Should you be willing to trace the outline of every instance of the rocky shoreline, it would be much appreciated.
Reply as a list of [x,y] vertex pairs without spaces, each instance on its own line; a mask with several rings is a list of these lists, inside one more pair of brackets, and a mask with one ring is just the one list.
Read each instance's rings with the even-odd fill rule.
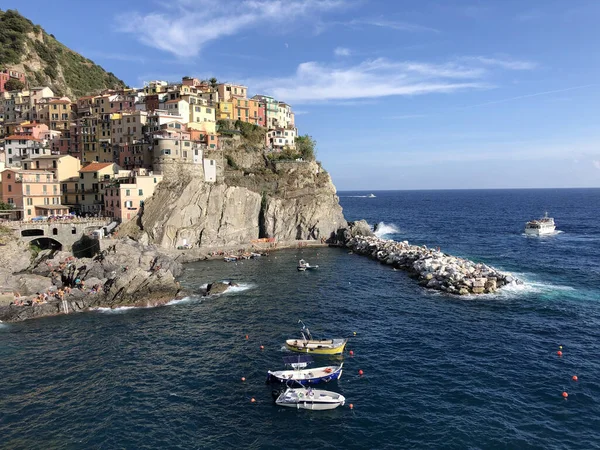
[[15,322],[39,317],[80,312],[101,307],[113,308],[123,306],[159,306],[177,298],[181,288],[176,279],[182,272],[182,265],[155,246],[145,246],[130,239],[120,239],[93,258],[75,258],[68,252],[42,251],[27,267],[22,267],[30,257],[29,251],[15,242],[13,252],[6,251],[5,255],[13,254],[20,255],[2,266],[3,290],[9,292],[0,304],[0,322]]
[[487,294],[496,292],[499,288],[513,283],[522,284],[519,280],[508,274],[482,263],[478,263],[465,259],[446,254],[437,249],[431,249],[426,246],[409,245],[408,241],[399,242],[366,235],[347,236],[344,244],[354,253],[371,257],[384,264],[390,265],[397,269],[405,270],[419,280],[419,284],[427,288],[457,295]]

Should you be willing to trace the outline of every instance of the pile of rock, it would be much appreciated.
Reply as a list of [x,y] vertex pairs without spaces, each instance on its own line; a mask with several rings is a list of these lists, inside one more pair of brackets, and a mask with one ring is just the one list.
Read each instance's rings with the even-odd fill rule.
[[433,289],[459,295],[493,293],[499,288],[508,284],[521,282],[511,276],[485,264],[471,261],[442,253],[439,249],[431,249],[426,246],[409,245],[408,241],[398,242],[391,240],[387,240],[372,236],[354,236],[346,242],[346,246],[359,254],[369,256],[383,263],[409,272],[417,278],[422,286]]

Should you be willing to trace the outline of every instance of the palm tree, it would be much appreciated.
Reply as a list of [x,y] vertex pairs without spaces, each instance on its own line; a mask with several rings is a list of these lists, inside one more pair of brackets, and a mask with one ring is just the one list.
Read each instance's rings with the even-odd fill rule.
[[215,89],[218,83],[218,80],[214,77],[213,77],[208,80],[211,85],[212,88]]

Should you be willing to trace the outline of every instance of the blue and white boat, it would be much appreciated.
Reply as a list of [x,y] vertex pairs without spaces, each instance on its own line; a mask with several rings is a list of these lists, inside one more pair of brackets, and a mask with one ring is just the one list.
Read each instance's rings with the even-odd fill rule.
[[274,371],[268,371],[267,379],[267,383],[295,383],[304,386],[327,382],[341,378],[343,364],[314,368],[310,369],[306,367],[313,362],[312,357],[305,355],[299,355],[297,356],[289,356],[283,357],[284,363],[292,368],[288,370]]

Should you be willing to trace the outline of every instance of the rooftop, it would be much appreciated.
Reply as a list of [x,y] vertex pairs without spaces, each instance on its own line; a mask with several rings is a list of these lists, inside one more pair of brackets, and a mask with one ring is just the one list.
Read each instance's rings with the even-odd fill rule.
[[93,172],[95,172],[103,169],[113,165],[115,163],[102,163],[94,162],[90,164],[79,170],[80,173]]

